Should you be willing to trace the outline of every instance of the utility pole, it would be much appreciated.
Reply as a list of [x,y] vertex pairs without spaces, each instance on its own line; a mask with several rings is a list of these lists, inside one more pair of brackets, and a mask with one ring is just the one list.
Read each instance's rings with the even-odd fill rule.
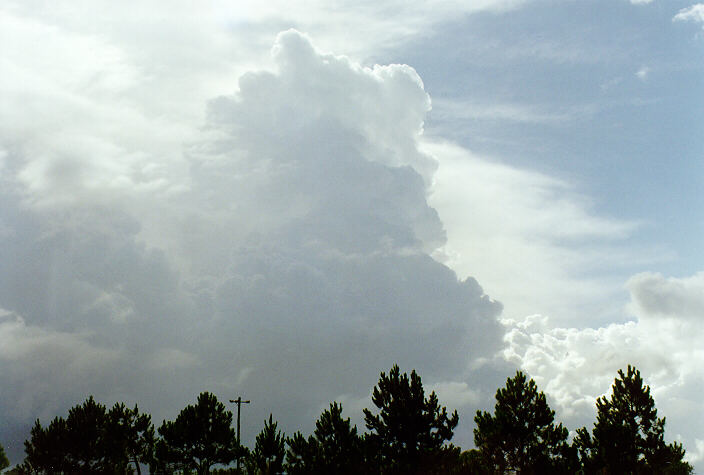
[[[238,449],[240,445],[240,413],[242,403],[247,404],[251,402],[250,400],[242,400],[241,395],[235,400],[231,400],[228,402],[237,404],[237,421],[236,430]],[[236,461],[237,474],[239,474],[240,466],[240,455],[238,454]]]

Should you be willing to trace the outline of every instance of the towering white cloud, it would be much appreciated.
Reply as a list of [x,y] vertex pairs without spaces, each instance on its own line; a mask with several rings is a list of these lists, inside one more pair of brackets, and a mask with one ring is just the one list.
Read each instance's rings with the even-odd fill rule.
[[[381,371],[398,361],[404,371],[415,367],[444,403],[459,409],[462,418],[456,443],[471,445],[473,408],[489,408],[494,390],[518,364],[538,379],[572,422],[588,423],[594,397],[607,390],[618,366],[635,361],[650,379],[670,428],[680,427],[692,455],[704,441],[693,442],[685,409],[698,414],[695,338],[701,278],[671,279],[644,273],[630,280],[632,321],[623,323],[622,269],[649,264],[654,253],[623,245],[637,224],[599,216],[592,201],[566,180],[507,165],[507,157],[488,160],[442,140],[424,140],[423,127],[431,103],[418,74],[409,65],[368,66],[376,57],[406,58],[440,26],[464,27],[467,13],[485,12],[481,20],[503,21],[503,12],[531,2],[517,0],[402,2],[271,2],[152,3],[7,1],[0,8],[0,372],[0,439],[16,462],[35,416],[45,421],[93,393],[99,400],[137,402],[156,419],[171,417],[202,390],[214,391],[223,399],[240,394],[253,400],[243,416],[245,441],[251,438],[271,410],[287,429],[308,429],[331,399],[342,400],[353,419],[369,402],[368,393]],[[484,96],[477,102],[456,102],[461,74],[437,91],[448,123],[460,131],[464,120],[502,120],[512,141],[523,140],[515,126],[576,124],[593,109],[515,99]],[[475,42],[497,66],[506,57],[548,59],[562,64],[603,63],[609,52],[563,46],[563,42],[488,41],[478,35]],[[355,59],[322,52],[304,35],[286,27],[310,31],[321,49],[350,53]],[[699,21],[697,4],[678,13],[676,20]],[[503,307],[483,291],[508,302],[505,328],[496,322]],[[448,44],[454,53],[473,56],[475,49],[458,49],[454,35]],[[535,61],[524,62],[534,75]],[[525,319],[534,312],[552,315]]]
[[[381,371],[398,362],[406,371],[416,367],[428,383],[451,389],[447,397],[472,405],[494,389],[483,390],[478,375],[496,363],[492,358],[501,349],[500,304],[487,297],[474,279],[459,280],[454,272],[428,255],[446,241],[441,221],[425,199],[437,163],[418,146],[430,101],[415,70],[403,65],[364,67],[347,58],[319,52],[305,35],[290,30],[279,35],[273,48],[272,70],[252,70],[231,86],[232,94],[211,99],[202,131],[188,131],[184,152],[175,151],[170,141],[151,143],[129,121],[135,117],[152,132],[163,122],[128,106],[126,115],[103,110],[101,98],[76,90],[73,82],[44,98],[48,115],[62,109],[70,116],[54,118],[56,131],[37,140],[21,135],[11,121],[3,120],[3,184],[0,211],[0,306],[3,310],[0,340],[14,342],[0,351],[0,378],[13,383],[2,388],[3,439],[16,457],[32,419],[59,413],[92,393],[102,401],[136,401],[156,418],[171,417],[200,391],[209,389],[224,398],[242,393],[253,400],[244,433],[252,435],[270,410],[289,430],[312,424],[320,407],[341,394],[364,399]],[[24,86],[5,80],[4,97],[12,97]],[[18,120],[28,126],[30,118],[18,109]],[[127,121],[126,131],[118,132],[120,121]]]

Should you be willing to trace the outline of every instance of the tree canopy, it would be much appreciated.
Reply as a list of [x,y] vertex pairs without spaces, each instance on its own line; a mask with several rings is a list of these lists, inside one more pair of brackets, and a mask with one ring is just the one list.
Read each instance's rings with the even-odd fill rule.
[[0,445],[0,470],[2,470],[8,467],[9,467],[10,463],[8,458],[2,445]]
[[317,421],[315,431],[306,439],[299,431],[287,440],[287,473],[294,475],[299,474],[323,475],[332,473],[339,474],[356,474],[362,471],[363,458],[362,441],[358,435],[356,426],[351,426],[350,419],[342,419],[342,406],[334,401],[328,409],[323,412]]
[[270,414],[268,421],[266,421],[263,429],[256,437],[255,447],[251,454],[248,465],[251,473],[259,475],[275,475],[283,472],[284,458],[286,453],[285,446],[285,437],[278,428],[278,423],[273,420],[273,415]]
[[365,424],[369,430],[368,441],[376,455],[379,468],[382,473],[426,473],[434,466],[439,466],[443,456],[454,449],[444,444],[453,437],[454,431],[460,419],[456,410],[449,417],[446,408],[441,407],[434,391],[426,398],[420,376],[413,370],[410,377],[405,373],[401,374],[398,366],[394,365],[388,375],[382,372],[378,384],[373,388],[372,401],[379,410],[378,414],[374,414],[368,409],[364,409]]
[[537,386],[533,380],[528,381],[525,374],[519,371],[513,378],[508,378],[505,387],[497,390],[494,416],[487,412],[477,411],[475,418],[474,440],[486,464],[493,473],[573,473],[574,465],[570,447],[567,441],[568,430],[560,424],[556,426],[554,422],[554,411],[550,409],[543,392],[538,392]]
[[26,457],[21,467],[22,471],[29,473],[127,473],[130,462],[140,474],[139,464],[150,462],[154,430],[149,415],[140,415],[137,405],[134,409],[125,408],[124,404],[117,404],[109,411],[91,396],[83,404],[72,407],[66,419],[57,416],[45,429],[38,419],[31,431],[31,438],[25,442]]
[[158,431],[162,438],[157,444],[157,457],[154,463],[153,471],[161,471],[177,467],[181,469],[194,470],[199,474],[209,473],[210,467],[215,464],[227,464],[235,459],[240,449],[236,440],[235,430],[231,427],[232,423],[232,414],[212,393],[202,392],[198,397],[196,404],[185,407],[174,421],[164,421]]
[[109,436],[107,437],[108,453],[107,461],[114,467],[121,467],[124,471],[130,462],[134,465],[137,474],[141,474],[141,464],[148,464],[152,461],[154,441],[154,428],[149,414],[140,414],[137,404],[132,410],[123,403],[116,403],[107,415],[105,430]]
[[665,418],[657,418],[657,411],[649,386],[644,385],[640,372],[629,365],[625,374],[621,369],[613,384],[611,396],[597,399],[597,418],[591,435],[586,428],[578,429],[575,444],[579,451],[582,463],[587,473],[628,474],[686,474],[692,472],[692,467],[683,460],[685,453],[681,443],[666,444],[664,440]]
[[[68,474],[81,473],[116,474],[141,473],[141,465],[149,464],[151,474],[208,473],[214,465],[223,464],[214,473],[263,475],[288,474],[474,475],[481,474],[544,474],[579,473],[583,475],[648,474],[691,474],[692,466],[684,460],[685,452],[681,443],[666,443],[664,437],[665,417],[659,419],[654,401],[638,370],[628,365],[627,371],[619,370],[610,395],[596,399],[597,418],[591,433],[585,428],[579,429],[572,445],[567,442],[567,429],[555,421],[555,413],[534,381],[519,371],[496,391],[494,412],[476,411],[474,432],[475,448],[463,451],[449,443],[459,422],[457,411],[450,413],[441,406],[435,393],[425,394],[420,376],[413,370],[409,376],[394,365],[388,374],[381,372],[378,384],[373,388],[372,401],[377,410],[363,410],[368,433],[360,435],[348,418],[342,418],[342,406],[334,401],[317,419],[313,433],[306,437],[299,431],[287,439],[270,413],[251,451],[239,445],[232,424],[232,414],[213,394],[202,392],[195,405],[187,405],[173,421],[164,421],[156,437],[150,416],[118,402],[109,410],[91,397],[68,410],[68,417],[55,417],[45,428],[37,419],[25,444],[25,461],[7,474]],[[231,465],[237,457],[245,459],[244,473]],[[0,445],[0,470],[10,464]]]

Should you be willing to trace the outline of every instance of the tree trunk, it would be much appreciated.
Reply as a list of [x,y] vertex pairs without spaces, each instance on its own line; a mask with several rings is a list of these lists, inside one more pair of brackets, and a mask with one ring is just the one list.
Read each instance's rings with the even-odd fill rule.
[[133,457],[133,462],[135,465],[137,473],[137,475],[141,475],[141,470],[139,461],[138,461],[136,456]]
[[206,460],[203,460],[200,464],[197,471],[198,475],[208,475],[209,473],[209,469],[211,464]]

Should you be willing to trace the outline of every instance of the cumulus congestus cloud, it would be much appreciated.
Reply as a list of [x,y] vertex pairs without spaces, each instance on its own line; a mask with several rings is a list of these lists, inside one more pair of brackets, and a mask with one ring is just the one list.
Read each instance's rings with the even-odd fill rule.
[[[232,95],[211,99],[203,131],[185,145],[183,155],[170,157],[143,150],[104,146],[109,134],[96,141],[70,134],[83,148],[62,147],[58,163],[49,146],[41,150],[16,141],[5,154],[0,221],[0,309],[0,339],[14,342],[0,352],[2,387],[2,413],[11,419],[15,452],[33,418],[56,415],[93,392],[101,401],[136,401],[157,420],[172,416],[201,390],[211,390],[224,398],[241,394],[254,400],[244,431],[252,435],[270,411],[290,430],[310,426],[321,408],[336,397],[365,398],[380,372],[397,362],[405,369],[416,368],[430,384],[455,389],[451,396],[471,406],[484,395],[475,375],[502,347],[503,328],[496,322],[502,306],[485,295],[475,279],[459,280],[454,272],[429,256],[446,241],[442,223],[425,198],[437,165],[418,145],[430,101],[415,70],[403,65],[364,67],[347,58],[318,52],[305,35],[289,30],[278,36],[273,49],[274,70],[243,74]],[[125,180],[108,180],[113,173],[124,174]]]
[[704,460],[704,444],[699,429],[702,425],[700,393],[703,381],[701,371],[704,360],[701,349],[701,342],[704,335],[700,322],[704,316],[704,274],[699,273],[683,278],[667,278],[657,273],[640,273],[630,278],[626,285],[632,299],[627,307],[633,318],[623,323],[613,323],[597,328],[551,328],[547,317],[535,315],[518,322],[507,322],[505,358],[523,368],[541,384],[557,404],[558,411],[566,418],[570,427],[591,426],[595,398],[609,393],[617,370],[631,364],[641,369],[652,390],[658,408],[667,418],[668,440],[678,439],[684,442],[690,460],[695,464]]

